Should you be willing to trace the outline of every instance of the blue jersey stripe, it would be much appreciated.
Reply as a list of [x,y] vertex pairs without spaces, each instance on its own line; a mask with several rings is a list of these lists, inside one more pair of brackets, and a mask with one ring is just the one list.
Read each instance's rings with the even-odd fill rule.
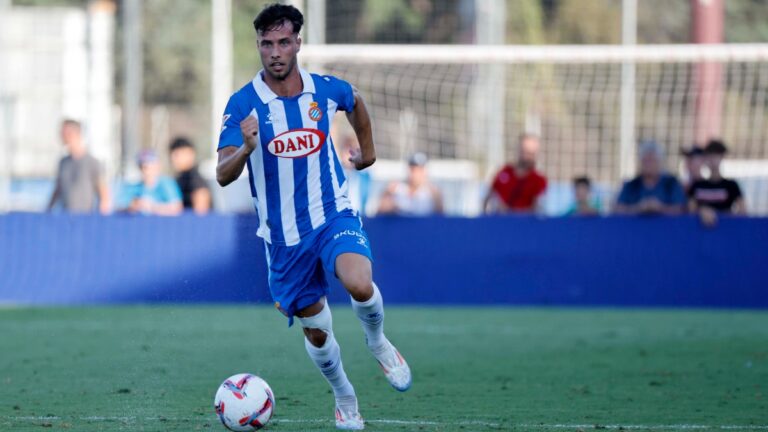
[[249,182],[251,194],[252,197],[257,197],[257,195],[255,185],[254,175],[250,157],[249,157],[246,162],[248,170],[249,178]]
[[268,143],[274,135],[274,130],[270,121],[268,121],[270,112],[269,104],[258,103],[256,108],[260,122],[260,149],[262,152],[266,189],[267,214],[265,222],[270,229],[273,241],[284,242],[285,238],[282,225],[280,184],[278,179],[279,175],[277,158],[267,150]]
[[[333,150],[330,135],[325,144],[320,151],[320,175],[323,205],[326,220],[330,220],[334,216],[337,211],[336,209],[335,196],[330,169],[329,158],[328,152]],[[319,106],[324,108],[328,106],[327,95],[322,91],[318,91],[314,96],[314,100]],[[328,121],[329,115],[324,115],[317,125],[320,130],[330,130]],[[317,86],[318,90],[323,87]]]
[[[333,151],[333,156],[336,174],[338,182],[338,186],[341,187],[344,183],[346,179],[345,175],[337,154]],[[330,138],[329,140],[329,145],[332,145]]]
[[[293,159],[294,193],[294,205],[296,217],[296,223],[298,228],[299,234],[311,232],[313,229],[308,209],[309,204],[307,178],[308,176],[308,162],[305,157]],[[301,113],[297,98],[283,100],[289,130],[299,129],[304,127]]]

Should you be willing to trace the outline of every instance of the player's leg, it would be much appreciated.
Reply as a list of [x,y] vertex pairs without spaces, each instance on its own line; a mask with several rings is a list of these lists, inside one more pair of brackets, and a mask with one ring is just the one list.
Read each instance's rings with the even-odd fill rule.
[[405,391],[410,388],[412,379],[410,369],[407,363],[399,352],[384,335],[384,307],[382,295],[372,279],[372,264],[369,256],[354,252],[345,252],[337,255],[335,259],[335,272],[345,289],[349,292],[353,309],[361,323],[365,333],[368,348],[377,360],[391,385],[399,391]]
[[296,315],[302,325],[305,336],[305,346],[309,356],[332,387],[336,402],[336,424],[338,429],[359,430],[364,428],[363,420],[358,411],[357,400],[354,389],[347,377],[344,370],[339,346],[333,334],[332,327],[332,317],[330,308],[324,298],[319,301],[298,311]]

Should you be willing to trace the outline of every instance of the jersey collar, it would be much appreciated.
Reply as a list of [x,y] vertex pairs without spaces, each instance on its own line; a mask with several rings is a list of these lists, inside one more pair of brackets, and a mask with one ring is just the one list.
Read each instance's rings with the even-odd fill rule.
[[[263,79],[264,70],[261,70],[252,81],[252,84],[257,94],[263,103],[267,104],[278,97],[268,86]],[[315,93],[315,85],[310,73],[300,68],[299,71],[303,84],[303,88],[302,93]]]

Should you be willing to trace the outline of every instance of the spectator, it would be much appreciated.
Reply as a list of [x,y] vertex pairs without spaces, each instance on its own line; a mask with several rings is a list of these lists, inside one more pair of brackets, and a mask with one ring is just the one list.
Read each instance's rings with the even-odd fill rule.
[[702,172],[702,168],[704,163],[704,152],[700,147],[695,144],[688,149],[683,149],[680,153],[684,156],[685,166],[685,177],[683,181],[683,186],[686,193],[690,191],[691,185],[697,181],[704,179]]
[[689,209],[693,212],[698,212],[704,224],[710,226],[716,225],[718,213],[746,214],[746,208],[742,193],[737,182],[731,179],[724,178],[721,173],[721,163],[727,152],[727,148],[723,142],[718,140],[711,140],[704,150],[704,157],[705,163],[711,173],[708,179],[701,179],[693,183],[689,191]]
[[171,164],[176,174],[176,181],[181,191],[183,206],[185,210],[192,210],[198,214],[206,214],[211,210],[212,206],[211,192],[207,183],[200,173],[198,168],[196,151],[191,141],[183,137],[178,137],[172,141],[169,147]]
[[664,172],[663,166],[664,162],[663,152],[657,143],[653,141],[647,141],[641,144],[639,153],[640,163],[640,172],[638,176],[631,180],[624,183],[617,201],[616,213],[623,214],[656,214],[673,215],[682,213],[685,205],[685,196],[680,182],[673,176]]
[[67,119],[62,122],[61,129],[61,139],[69,154],[61,159],[58,166],[54,190],[48,206],[50,212],[58,203],[65,211],[75,213],[89,213],[94,211],[98,205],[98,209],[101,214],[107,214],[110,210],[110,197],[103,170],[97,160],[89,154],[82,140],[81,124],[75,120]]
[[138,214],[172,216],[180,214],[183,210],[181,191],[174,180],[160,173],[161,169],[157,155],[154,151],[146,150],[140,153],[138,161],[141,172],[141,181],[134,184],[129,184],[124,187],[121,196],[122,207],[127,213]]
[[368,201],[371,179],[369,170],[358,171],[354,166],[350,160],[351,157],[360,151],[355,135],[350,133],[344,133],[340,140],[340,158],[349,187],[349,196],[354,208],[359,210],[358,211],[364,215]]
[[424,153],[413,153],[408,162],[409,172],[407,182],[394,182],[390,184],[382,196],[379,205],[379,214],[394,214],[406,216],[425,216],[443,213],[443,204],[442,195],[438,188],[429,181],[427,174],[426,166],[428,159]]
[[494,178],[491,188],[484,201],[483,208],[486,213],[529,212],[536,210],[539,206],[539,199],[547,187],[547,179],[536,170],[536,161],[540,146],[539,138],[533,135],[524,134],[519,138],[520,152],[516,166],[510,163],[504,166]]
[[600,204],[598,200],[592,198],[591,180],[585,176],[575,178],[573,182],[574,188],[575,201],[571,208],[566,212],[565,216],[584,215],[599,215],[600,211]]

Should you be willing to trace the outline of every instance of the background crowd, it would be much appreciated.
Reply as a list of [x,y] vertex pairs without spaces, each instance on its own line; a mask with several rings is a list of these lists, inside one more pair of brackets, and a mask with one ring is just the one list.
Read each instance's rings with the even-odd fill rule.
[[[120,213],[173,216],[187,211],[202,215],[214,210],[210,183],[200,174],[194,143],[183,137],[174,138],[168,146],[169,159],[174,177],[165,176],[159,155],[153,150],[141,150],[137,159],[140,175],[139,181],[125,183],[115,191],[110,191],[99,163],[84,147],[80,122],[68,119],[61,123],[61,139],[68,154],[59,161],[55,185],[48,208],[75,213],[99,212],[103,214]],[[662,146],[653,141],[641,141],[638,150],[638,174],[623,184],[609,213],[628,215],[678,215],[686,213],[697,213],[705,225],[714,226],[720,213],[745,215],[746,207],[738,182],[722,176],[721,163],[729,150],[721,140],[711,140],[704,145],[694,145],[681,151],[685,159],[685,175],[682,181],[667,170]],[[537,169],[537,158],[542,144],[539,137],[531,134],[519,136],[517,160],[506,163],[492,179],[482,205],[485,214],[538,213],[541,209],[541,200],[547,188],[547,176]],[[443,214],[443,195],[439,187],[431,181],[428,172],[428,158],[425,153],[417,152],[409,156],[407,176],[403,181],[394,181],[387,185],[378,201],[377,215],[420,216]],[[348,156],[357,144],[351,136],[340,138],[338,147],[348,180],[350,193],[358,208],[365,209],[370,191],[371,178],[367,171],[358,172],[347,162]],[[593,194],[591,177],[584,175],[573,179],[573,204],[564,214],[568,216],[593,216],[607,213]]]

